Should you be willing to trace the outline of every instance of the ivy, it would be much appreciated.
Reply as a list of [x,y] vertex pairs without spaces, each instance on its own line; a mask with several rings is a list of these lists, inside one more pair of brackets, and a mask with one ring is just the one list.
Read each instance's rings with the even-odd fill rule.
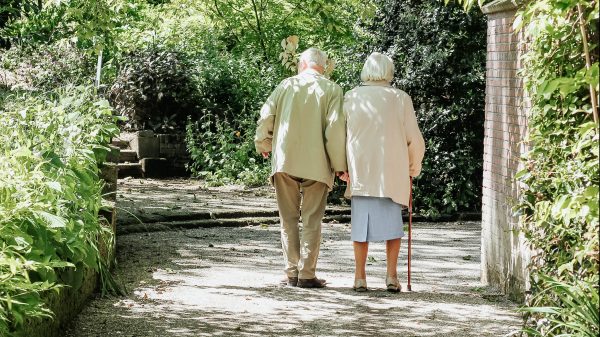
[[[599,35],[599,1],[575,0],[538,0],[523,2],[515,18],[514,28],[522,34],[525,53],[520,74],[525,79],[525,88],[532,105],[528,113],[528,135],[525,142],[530,150],[522,156],[524,169],[515,176],[520,184],[520,198],[515,209],[520,218],[520,225],[533,254],[529,267],[531,288],[526,305],[520,310],[527,314],[524,331],[530,336],[596,336],[600,333],[599,296],[599,184],[598,85]],[[481,6],[487,0],[455,0],[468,10],[477,3]]]
[[519,11],[514,26],[524,34],[527,51],[523,58],[522,75],[532,104],[528,118],[529,133],[526,141],[530,149],[524,156],[524,169],[516,176],[523,186],[517,210],[521,216],[523,231],[534,253],[530,268],[532,293],[523,311],[530,314],[526,332],[533,336],[597,336],[600,330],[598,291],[599,271],[598,217],[599,169],[597,103],[594,99],[598,90],[598,1],[544,0],[528,3]]

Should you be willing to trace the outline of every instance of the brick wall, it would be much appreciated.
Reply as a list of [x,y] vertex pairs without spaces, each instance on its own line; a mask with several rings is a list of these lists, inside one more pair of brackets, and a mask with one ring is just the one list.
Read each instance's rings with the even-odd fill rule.
[[491,3],[483,8],[488,17],[485,116],[483,195],[482,200],[482,250],[481,257],[482,265],[481,282],[497,287],[515,299],[522,299],[528,282],[526,268],[529,258],[529,253],[524,243],[524,239],[518,230],[518,218],[513,215],[512,207],[518,196],[518,188],[514,175],[521,169],[519,158],[526,148],[523,142],[527,130],[526,113],[529,106],[523,90],[523,84],[517,73],[521,65],[519,59],[522,53],[519,35],[513,32],[512,26],[517,6],[516,2],[500,0]]

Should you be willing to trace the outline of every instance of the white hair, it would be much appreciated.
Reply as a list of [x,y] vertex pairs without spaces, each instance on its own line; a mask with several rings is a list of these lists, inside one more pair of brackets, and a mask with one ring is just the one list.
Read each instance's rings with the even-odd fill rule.
[[373,52],[367,59],[365,63],[361,72],[361,79],[363,82],[368,81],[380,81],[384,80],[389,82],[393,79],[394,71],[394,65],[392,59],[388,56],[384,54],[377,52]]
[[304,60],[308,67],[312,67],[319,66],[325,69],[327,65],[328,56],[322,51],[316,48],[311,47],[300,54],[299,59],[299,66]]

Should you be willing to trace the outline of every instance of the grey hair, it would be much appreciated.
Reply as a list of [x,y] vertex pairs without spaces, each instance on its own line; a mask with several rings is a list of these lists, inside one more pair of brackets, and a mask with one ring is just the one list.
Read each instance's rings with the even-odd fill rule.
[[322,51],[316,48],[311,47],[300,54],[299,60],[299,64],[304,61],[310,67],[319,66],[325,69],[327,65],[328,56]]
[[384,80],[389,82],[393,79],[394,71],[394,65],[392,59],[388,56],[384,54],[377,52],[373,52],[366,60],[361,72],[361,81],[380,81]]

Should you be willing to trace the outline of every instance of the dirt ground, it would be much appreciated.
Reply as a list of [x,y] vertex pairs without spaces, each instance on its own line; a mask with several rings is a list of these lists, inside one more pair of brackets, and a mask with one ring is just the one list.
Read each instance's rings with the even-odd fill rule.
[[[412,292],[387,293],[384,286],[385,270],[384,242],[372,242],[367,267],[369,292],[357,293],[351,289],[353,281],[353,256],[349,224],[333,221],[323,225],[323,240],[317,273],[318,277],[327,279],[329,285],[323,289],[303,289],[281,285],[283,262],[278,224],[256,223],[240,227],[216,227],[183,229],[176,227],[147,232],[139,226],[117,237],[119,263],[116,273],[129,292],[128,297],[93,298],[74,322],[64,329],[66,337],[118,336],[135,337],[166,336],[474,336],[509,336],[519,328],[521,320],[515,310],[517,305],[479,283],[480,245],[480,222],[415,223],[413,233],[413,263]],[[184,214],[175,217],[176,221],[193,218],[194,214],[233,212],[242,209],[271,213],[275,205],[270,189],[242,190],[237,187],[207,189],[199,182],[120,180],[119,207],[141,216],[149,223],[168,222],[171,215]],[[400,278],[406,289],[406,247],[404,239],[401,253]],[[135,226],[128,218],[121,218],[120,227]]]

